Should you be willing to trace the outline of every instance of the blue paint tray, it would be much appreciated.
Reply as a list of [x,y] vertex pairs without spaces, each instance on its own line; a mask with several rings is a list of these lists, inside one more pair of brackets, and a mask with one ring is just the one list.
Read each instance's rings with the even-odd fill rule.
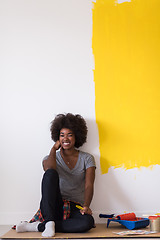
[[107,224],[107,229],[111,221],[120,223],[122,225],[131,230],[140,228],[144,228],[149,225],[149,219],[147,218],[136,218],[136,220],[122,220],[112,218],[108,219]]

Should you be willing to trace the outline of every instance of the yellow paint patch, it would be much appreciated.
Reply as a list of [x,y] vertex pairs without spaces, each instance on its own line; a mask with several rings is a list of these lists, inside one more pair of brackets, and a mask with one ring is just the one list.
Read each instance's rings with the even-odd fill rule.
[[98,0],[94,3],[93,12],[93,52],[95,60],[94,81],[95,79],[95,98],[96,119],[99,131],[101,166],[102,173],[107,173],[110,166],[127,168],[128,169],[136,167],[146,167],[160,163],[160,69],[160,0],[133,0],[130,2],[126,2],[119,4],[113,0]]

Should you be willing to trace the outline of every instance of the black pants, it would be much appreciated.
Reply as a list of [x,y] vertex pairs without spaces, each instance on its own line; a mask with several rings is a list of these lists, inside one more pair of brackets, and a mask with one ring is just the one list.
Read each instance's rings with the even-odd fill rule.
[[73,233],[84,232],[89,230],[94,227],[94,220],[92,216],[87,214],[81,215],[80,210],[76,208],[75,203],[71,202],[71,211],[70,218],[63,220],[63,202],[59,187],[59,176],[56,170],[52,169],[48,169],[44,174],[42,181],[42,198],[41,200],[40,207],[44,221],[38,225],[38,229],[41,233],[42,232],[44,231],[46,222],[50,221],[54,221],[55,223],[55,231],[58,232]]

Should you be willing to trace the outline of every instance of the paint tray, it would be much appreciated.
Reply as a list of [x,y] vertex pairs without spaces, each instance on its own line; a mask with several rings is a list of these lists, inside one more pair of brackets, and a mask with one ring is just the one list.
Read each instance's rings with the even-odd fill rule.
[[144,228],[149,225],[149,219],[147,218],[137,218],[134,220],[122,220],[111,218],[112,219],[108,219],[107,224],[107,229],[111,221],[120,223],[122,225],[126,227],[126,228],[131,230],[140,228]]

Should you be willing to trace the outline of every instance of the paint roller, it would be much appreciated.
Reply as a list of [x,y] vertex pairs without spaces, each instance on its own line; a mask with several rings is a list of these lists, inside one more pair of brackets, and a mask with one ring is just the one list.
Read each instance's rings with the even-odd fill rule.
[[132,221],[137,219],[135,213],[131,212],[133,213],[128,213],[115,216],[114,214],[99,214],[99,217],[102,218],[110,218],[120,220],[132,220]]

